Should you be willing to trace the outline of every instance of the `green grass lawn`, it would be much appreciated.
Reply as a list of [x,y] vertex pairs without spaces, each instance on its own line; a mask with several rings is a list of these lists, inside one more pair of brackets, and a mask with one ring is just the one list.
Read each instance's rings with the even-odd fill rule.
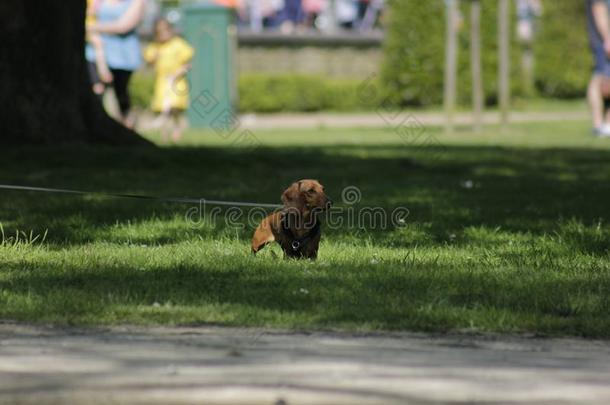
[[411,211],[403,226],[380,229],[349,227],[324,230],[319,261],[284,261],[276,247],[255,258],[248,253],[252,226],[226,225],[222,215],[214,221],[207,214],[196,224],[186,222],[185,215],[194,206],[146,201],[0,191],[0,221],[4,230],[0,247],[0,319],[68,324],[212,324],[296,328],[336,328],[356,330],[476,331],[610,337],[610,141],[590,138],[587,123],[519,124],[504,134],[494,127],[477,136],[465,130],[444,137],[438,129],[428,128],[426,135],[437,137],[434,145],[404,142],[392,129],[257,131],[262,146],[254,150],[237,147],[213,133],[190,133],[182,146],[145,150],[97,148],[5,148],[0,161],[0,183],[7,183],[168,196],[278,203],[281,190],[298,178],[319,178],[337,202],[345,186],[357,186],[363,197],[353,209],[375,205],[389,211],[401,205]]

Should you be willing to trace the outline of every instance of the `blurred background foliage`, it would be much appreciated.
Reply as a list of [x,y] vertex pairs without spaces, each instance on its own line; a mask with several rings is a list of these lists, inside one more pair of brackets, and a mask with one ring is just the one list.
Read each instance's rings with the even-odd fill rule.
[[[408,2],[397,0],[391,0],[385,43],[385,57],[382,69],[382,77],[392,101],[398,106],[424,106],[441,104],[443,99],[443,90],[446,26],[445,1]],[[495,104],[497,97],[498,56],[497,41],[497,1],[482,1],[482,23],[481,27],[483,80],[485,91],[485,98],[488,104]],[[466,105],[471,99],[470,40],[470,1],[462,1],[460,4],[461,18],[459,29],[458,92],[459,102]],[[514,31],[515,24],[511,24],[512,31],[512,96],[523,96],[522,82],[520,78],[519,48]]]
[[552,0],[544,0],[544,14],[543,14],[535,48],[536,58],[536,86],[541,96],[555,98],[583,98],[585,93],[593,63],[586,32],[586,24],[585,3],[580,1]]
[[[285,73],[281,74],[249,73],[240,75],[238,79],[238,109],[242,112],[260,112],[359,111],[372,110],[381,103],[390,108],[435,106],[442,104],[445,48],[445,0],[413,1],[389,0],[387,6],[383,62],[373,80],[377,97],[363,98],[357,90],[366,83],[360,78],[332,78],[317,74]],[[511,85],[512,95],[515,99],[536,98],[584,98],[592,64],[586,32],[585,8],[583,2],[571,0],[543,0],[544,11],[537,25],[537,31],[533,48],[535,57],[534,86],[533,91],[526,89],[521,68],[522,46],[516,38],[516,9],[512,7],[511,25],[512,31]],[[483,0],[482,5],[482,44],[483,80],[486,104],[492,106],[497,103],[498,52],[497,45],[497,1]],[[470,41],[470,1],[461,1],[460,6],[458,94],[458,102],[467,107],[471,101]],[[138,72],[132,83],[131,89],[136,106],[149,107],[153,86],[153,78],[149,71]],[[177,6],[178,1],[163,4]]]

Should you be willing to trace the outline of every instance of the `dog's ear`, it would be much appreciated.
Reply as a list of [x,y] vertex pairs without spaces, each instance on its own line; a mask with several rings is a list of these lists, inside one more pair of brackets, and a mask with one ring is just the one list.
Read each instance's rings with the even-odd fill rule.
[[294,183],[288,188],[283,192],[281,199],[285,206],[300,207],[303,203],[303,197],[301,191],[301,186],[302,180]]

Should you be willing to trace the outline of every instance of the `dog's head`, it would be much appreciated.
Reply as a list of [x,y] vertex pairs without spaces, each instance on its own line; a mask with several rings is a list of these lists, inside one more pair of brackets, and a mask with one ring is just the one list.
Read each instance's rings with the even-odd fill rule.
[[282,201],[284,206],[297,208],[300,212],[313,211],[322,211],[328,209],[332,206],[332,200],[326,195],[324,187],[316,180],[306,179],[293,183],[290,187],[286,189],[282,195]]

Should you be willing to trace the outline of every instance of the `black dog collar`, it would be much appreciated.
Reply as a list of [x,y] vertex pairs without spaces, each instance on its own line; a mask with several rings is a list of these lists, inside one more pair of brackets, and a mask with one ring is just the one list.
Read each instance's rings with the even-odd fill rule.
[[282,231],[289,237],[290,241],[290,246],[293,252],[296,253],[300,252],[312,239],[320,233],[320,224],[317,220],[315,224],[307,234],[301,238],[296,238],[288,225],[286,219],[286,215],[284,215],[281,221]]

